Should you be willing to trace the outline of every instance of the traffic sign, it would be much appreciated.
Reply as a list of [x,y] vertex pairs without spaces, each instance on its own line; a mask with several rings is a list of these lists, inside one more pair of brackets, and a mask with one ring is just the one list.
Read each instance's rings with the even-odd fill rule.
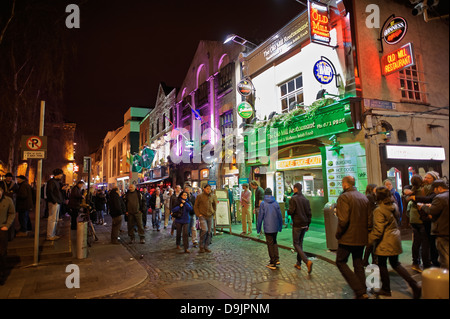
[[21,141],[22,157],[23,160],[32,159],[46,159],[47,151],[47,137],[45,136],[27,135],[22,137]]

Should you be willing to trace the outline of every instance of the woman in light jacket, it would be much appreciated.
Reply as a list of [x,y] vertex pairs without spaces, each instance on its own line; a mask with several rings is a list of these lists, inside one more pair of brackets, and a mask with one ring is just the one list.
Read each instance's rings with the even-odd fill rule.
[[402,252],[400,229],[398,225],[400,216],[397,205],[395,204],[394,199],[389,189],[383,186],[376,189],[376,196],[379,206],[375,209],[373,219],[373,228],[369,235],[369,241],[368,246],[376,244],[375,253],[378,258],[378,265],[380,273],[382,287],[374,293],[380,295],[391,296],[390,282],[387,264],[388,258],[390,264],[395,271],[409,284],[413,291],[414,299],[419,299],[421,294],[421,289],[417,283],[410,275],[406,269],[399,263],[399,256]]

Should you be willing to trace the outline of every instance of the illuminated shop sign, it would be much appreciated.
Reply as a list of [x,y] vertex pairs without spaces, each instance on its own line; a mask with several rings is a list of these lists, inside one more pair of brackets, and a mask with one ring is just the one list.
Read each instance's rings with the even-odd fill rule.
[[331,37],[330,37],[329,14],[327,5],[318,2],[312,1],[308,1],[308,9],[310,30],[310,34],[311,42],[329,45],[330,41]]
[[328,62],[324,60],[318,60],[314,65],[313,70],[314,76],[319,83],[324,84],[328,84],[333,80],[334,74],[334,67]]
[[389,159],[415,160],[436,160],[445,161],[445,149],[441,147],[432,147],[410,146],[386,145],[386,158]]
[[244,79],[240,81],[237,86],[238,93],[243,96],[248,96],[253,92],[254,88],[254,87],[251,81],[247,79]]
[[238,113],[242,118],[246,119],[250,118],[253,114],[253,108],[251,104],[247,102],[243,101],[245,102],[240,103],[237,108]]
[[405,19],[400,17],[393,17],[386,25],[382,34],[384,42],[391,45],[399,42],[403,39],[406,34],[407,30],[407,23]]
[[318,167],[321,168],[322,164],[322,159],[321,155],[313,155],[315,156],[311,156],[296,158],[292,159],[280,160],[276,162],[276,169],[279,170],[291,169],[310,168]]
[[385,76],[401,70],[407,67],[414,65],[415,63],[413,54],[412,43],[408,43],[397,50],[388,54],[384,55],[381,60],[382,74]]

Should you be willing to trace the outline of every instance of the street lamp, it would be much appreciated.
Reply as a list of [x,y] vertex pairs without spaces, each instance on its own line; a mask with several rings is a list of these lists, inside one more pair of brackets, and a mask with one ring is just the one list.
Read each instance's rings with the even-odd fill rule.
[[257,46],[257,45],[235,34],[229,34],[223,43],[225,44],[231,41],[232,41],[240,45],[247,47],[247,48],[252,50],[256,48]]

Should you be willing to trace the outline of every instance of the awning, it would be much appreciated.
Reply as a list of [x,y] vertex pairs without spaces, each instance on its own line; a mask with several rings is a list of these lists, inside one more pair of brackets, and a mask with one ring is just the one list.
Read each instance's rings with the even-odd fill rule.
[[154,183],[159,182],[168,178],[170,177],[168,176],[164,176],[166,177],[163,177],[159,179],[150,180],[140,183],[136,184],[139,185],[145,185]]

